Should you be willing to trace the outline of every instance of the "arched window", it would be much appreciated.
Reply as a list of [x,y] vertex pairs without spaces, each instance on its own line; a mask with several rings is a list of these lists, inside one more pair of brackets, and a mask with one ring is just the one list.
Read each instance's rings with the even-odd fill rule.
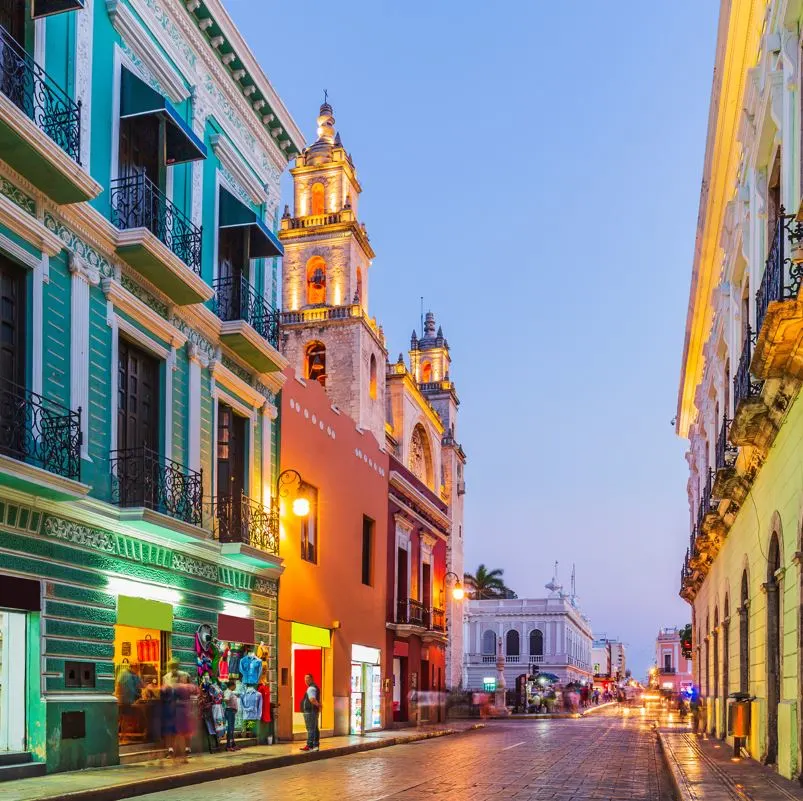
[[[715,607],[714,616],[714,627],[712,635],[713,645],[713,662],[712,666],[713,676],[713,698],[719,698],[720,692],[720,686],[719,682],[720,674],[719,643],[719,614],[718,607]],[[714,720],[715,731],[718,726],[718,721]]]
[[326,378],[326,349],[323,343],[315,341],[309,344],[305,351],[305,378],[318,381],[323,386],[325,386]]
[[321,215],[325,213],[325,190],[323,184],[319,182],[317,182],[312,185],[310,195],[311,199],[310,208],[311,215]]
[[362,271],[358,267],[356,275],[357,286],[356,289],[356,297],[357,303],[362,304],[363,298],[363,282]]
[[428,361],[424,361],[421,366],[421,383],[428,383],[432,381],[432,364]]
[[494,655],[496,652],[496,636],[494,632],[490,630],[485,630],[482,636],[482,655]]
[[419,423],[414,428],[410,443],[410,449],[408,467],[414,475],[431,489],[433,489],[433,478],[432,459],[428,436],[423,426]]
[[742,573],[739,615],[739,664],[740,668],[739,685],[740,692],[749,693],[750,676],[749,629],[749,584],[747,570]]
[[326,303],[326,262],[321,256],[313,256],[307,263],[306,273],[307,299],[307,305],[321,305]]
[[[730,691],[729,656],[730,651],[729,646],[729,618],[730,614],[729,599],[727,593],[724,600],[722,630],[722,692],[724,699],[728,698]],[[727,703],[723,703],[721,707],[720,736],[723,737],[726,730],[726,719]]]
[[543,649],[543,632],[537,629],[535,629],[529,633],[529,652],[531,656],[542,656],[544,652]]
[[377,361],[375,355],[371,353],[370,362],[369,387],[369,395],[371,399],[377,399]]
[[515,630],[509,630],[506,635],[505,642],[506,640],[506,654],[509,656],[513,656],[518,657],[520,653],[520,641],[519,632]]

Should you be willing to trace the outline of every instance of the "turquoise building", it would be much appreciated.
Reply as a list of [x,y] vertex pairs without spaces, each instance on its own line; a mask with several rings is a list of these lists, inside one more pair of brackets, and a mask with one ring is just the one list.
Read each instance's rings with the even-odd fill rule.
[[178,658],[184,671],[196,671],[196,633],[249,644],[262,656],[276,697],[277,580],[281,572],[278,519],[272,500],[278,453],[277,401],[286,361],[278,351],[277,262],[283,251],[276,235],[280,174],[303,145],[302,136],[219,0],[1,0],[0,5],[0,762],[9,776],[117,763],[148,746],[153,734],[134,708],[120,706],[120,672],[137,672],[144,687],[159,685],[171,659]]

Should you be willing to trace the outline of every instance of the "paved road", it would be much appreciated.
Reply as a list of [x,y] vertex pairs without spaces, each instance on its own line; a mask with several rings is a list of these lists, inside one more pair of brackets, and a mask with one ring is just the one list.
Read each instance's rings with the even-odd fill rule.
[[428,801],[435,798],[439,801],[591,801],[672,801],[670,786],[650,719],[636,710],[628,714],[621,712],[576,720],[526,721],[493,721],[483,730],[349,756],[300,765],[140,797],[154,801],[195,801],[199,799],[309,801]]

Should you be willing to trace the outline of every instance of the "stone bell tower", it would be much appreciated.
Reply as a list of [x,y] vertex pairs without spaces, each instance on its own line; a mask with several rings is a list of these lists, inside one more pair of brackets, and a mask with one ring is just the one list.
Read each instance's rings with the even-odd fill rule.
[[[454,384],[450,377],[451,359],[449,345],[440,326],[436,328],[435,314],[428,312],[425,317],[424,328],[421,337],[414,331],[411,338],[410,359],[411,371],[421,392],[440,416],[445,428],[441,451],[441,469],[451,521],[451,530],[447,551],[447,569],[459,576],[464,576],[464,544],[463,535],[466,456],[457,438],[457,418],[459,401]],[[463,604],[450,602],[447,609],[449,636],[446,664],[447,686],[458,687],[462,680],[463,640]]]
[[282,350],[300,377],[321,382],[335,406],[350,415],[361,428],[371,431],[382,446],[385,440],[385,369],[387,356],[382,329],[368,313],[369,267],[374,256],[364,224],[359,222],[357,212],[361,189],[353,162],[336,131],[332,107],[325,101],[317,119],[317,140],[299,155],[291,172],[294,183],[294,210],[285,207],[279,235],[284,247],[282,290]]

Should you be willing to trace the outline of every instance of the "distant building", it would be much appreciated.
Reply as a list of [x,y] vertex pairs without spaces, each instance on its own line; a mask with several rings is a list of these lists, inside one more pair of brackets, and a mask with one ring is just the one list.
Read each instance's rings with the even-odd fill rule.
[[620,641],[608,638],[598,638],[593,641],[592,652],[592,669],[595,678],[618,681],[626,677],[626,662],[625,645]]
[[674,627],[660,628],[656,641],[656,665],[657,669],[656,678],[659,688],[679,692],[691,686],[693,682],[692,661],[683,656],[681,646],[681,635],[680,630]]
[[561,683],[590,680],[592,676],[591,661],[592,635],[590,623],[579,608],[576,596],[564,594],[555,576],[546,587],[550,592],[549,597],[538,599],[496,599],[467,601],[465,611],[464,648],[464,686],[468,689],[483,689],[495,678],[498,643],[500,639],[505,660],[505,681],[509,689],[514,687],[516,677],[536,669],[557,675]]

